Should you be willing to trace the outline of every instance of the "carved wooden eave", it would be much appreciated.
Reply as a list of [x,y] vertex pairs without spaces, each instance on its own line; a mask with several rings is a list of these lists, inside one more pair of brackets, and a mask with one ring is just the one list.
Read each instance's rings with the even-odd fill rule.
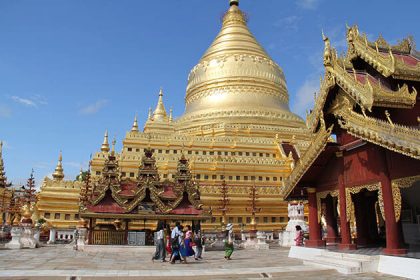
[[346,68],[348,63],[345,59],[336,57],[332,51],[331,59],[331,63],[325,67],[326,70],[324,78],[321,82],[320,91],[315,101],[314,109],[307,119],[307,126],[313,133],[317,128],[318,122],[325,105],[329,92],[333,86],[337,85],[353,99],[357,103],[364,109],[371,110],[373,106],[397,108],[411,108],[416,104],[417,92],[414,86],[411,93],[406,83],[396,91],[394,91],[384,86],[376,79],[367,73],[363,73],[349,72]]
[[337,106],[333,113],[338,118],[338,122],[341,128],[345,129],[348,133],[354,136],[396,152],[416,159],[420,159],[420,130],[417,128],[405,126],[362,115],[355,112],[351,109],[351,106]]
[[[415,81],[420,81],[420,61],[411,55],[411,45],[408,39],[404,39],[398,46],[391,46],[381,37],[374,43],[368,41],[365,34],[363,37],[359,33],[357,26],[348,28],[347,33],[348,49],[347,56],[350,61],[358,57],[359,57],[376,69],[379,72],[386,77],[390,77],[391,76],[396,79],[410,80]],[[405,63],[400,55],[396,55],[397,52],[405,56],[410,57],[418,61],[416,64],[412,65]]]
[[332,124],[327,130],[324,123],[322,120],[320,128],[313,136],[313,140],[308,148],[301,158],[297,162],[295,167],[287,178],[285,182],[285,187],[282,192],[282,195],[284,199],[288,196],[298,183],[309,168],[324,149],[327,143],[333,128]]

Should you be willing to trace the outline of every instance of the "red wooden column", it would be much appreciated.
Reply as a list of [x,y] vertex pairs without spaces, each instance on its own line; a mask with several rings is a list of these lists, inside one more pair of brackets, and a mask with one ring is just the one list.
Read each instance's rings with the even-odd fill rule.
[[407,250],[402,247],[400,242],[401,238],[399,229],[397,223],[395,219],[395,215],[393,199],[392,191],[391,182],[388,176],[383,172],[381,172],[380,177],[381,177],[382,191],[384,207],[385,215],[386,237],[386,248],[382,251],[386,254],[395,255],[403,255],[407,253]]
[[357,248],[356,244],[352,244],[351,240],[350,225],[347,221],[346,207],[346,196],[344,180],[344,160],[342,152],[336,152],[336,156],[338,159],[339,167],[338,186],[339,190],[340,216],[340,223],[341,243],[337,246],[341,250],[353,250]]
[[325,200],[326,210],[325,216],[327,225],[327,233],[326,242],[329,243],[337,243],[338,241],[336,227],[337,222],[334,216],[334,207],[333,198],[329,196],[327,196]]
[[315,188],[307,188],[309,207],[309,240],[306,241],[305,244],[306,247],[321,247],[325,246],[325,241],[321,240],[321,230],[320,225],[318,219],[317,207],[316,190]]

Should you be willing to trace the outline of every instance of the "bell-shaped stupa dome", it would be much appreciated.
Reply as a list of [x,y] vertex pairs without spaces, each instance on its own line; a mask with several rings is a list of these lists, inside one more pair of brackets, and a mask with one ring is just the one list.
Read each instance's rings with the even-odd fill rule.
[[228,129],[238,133],[242,130],[249,130],[251,126],[271,125],[270,134],[276,133],[275,126],[298,127],[304,127],[302,119],[296,115],[290,112],[288,104],[288,94],[284,75],[282,70],[271,58],[257,41],[247,27],[247,16],[238,8],[238,1],[230,1],[230,7],[224,16],[221,30],[209,48],[189,74],[185,100],[186,104],[185,113],[178,121],[180,130],[196,131],[199,126],[201,130],[211,128],[224,126],[223,130],[228,134]]

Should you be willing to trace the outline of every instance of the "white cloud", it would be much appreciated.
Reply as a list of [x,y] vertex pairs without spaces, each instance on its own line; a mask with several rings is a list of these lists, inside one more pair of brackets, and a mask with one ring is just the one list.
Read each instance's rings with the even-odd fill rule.
[[46,98],[38,94],[36,94],[28,98],[15,95],[9,97],[13,100],[13,101],[22,105],[30,107],[34,107],[36,108],[40,105],[44,105],[48,104]]
[[8,107],[4,105],[0,105],[0,118],[7,118],[11,116],[12,114],[12,110]]
[[312,109],[314,104],[314,93],[319,91],[319,77],[318,79],[313,76],[309,76],[303,83],[297,91],[295,97],[294,101],[292,105],[292,111],[295,112],[304,118],[306,114],[306,110]]
[[301,18],[301,17],[295,15],[291,15],[280,19],[275,22],[274,25],[276,27],[281,28],[287,30],[297,31],[298,29],[298,24]]
[[92,104],[88,105],[84,107],[79,110],[79,113],[85,115],[94,114],[96,113],[104,107],[108,102],[108,100],[102,99],[101,99]]
[[18,96],[11,96],[11,99],[16,102],[23,105],[31,107],[37,107],[37,104],[33,101],[29,99],[20,97]]
[[298,0],[296,1],[298,6],[304,9],[312,10],[316,9],[319,3],[319,0]]

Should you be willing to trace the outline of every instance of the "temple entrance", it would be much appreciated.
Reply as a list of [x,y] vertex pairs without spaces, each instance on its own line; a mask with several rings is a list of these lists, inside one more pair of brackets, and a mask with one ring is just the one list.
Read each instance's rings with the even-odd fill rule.
[[352,194],[352,200],[354,204],[354,209],[355,235],[355,242],[358,247],[368,247],[385,246],[385,240],[380,237],[385,237],[385,232],[384,234],[385,226],[379,209],[378,196],[378,191],[369,191],[364,189],[355,194]]
[[400,220],[402,228],[404,240],[404,243],[408,246],[409,254],[415,254],[420,258],[420,180],[408,186],[400,189],[401,193],[401,197],[402,201],[401,208]]

